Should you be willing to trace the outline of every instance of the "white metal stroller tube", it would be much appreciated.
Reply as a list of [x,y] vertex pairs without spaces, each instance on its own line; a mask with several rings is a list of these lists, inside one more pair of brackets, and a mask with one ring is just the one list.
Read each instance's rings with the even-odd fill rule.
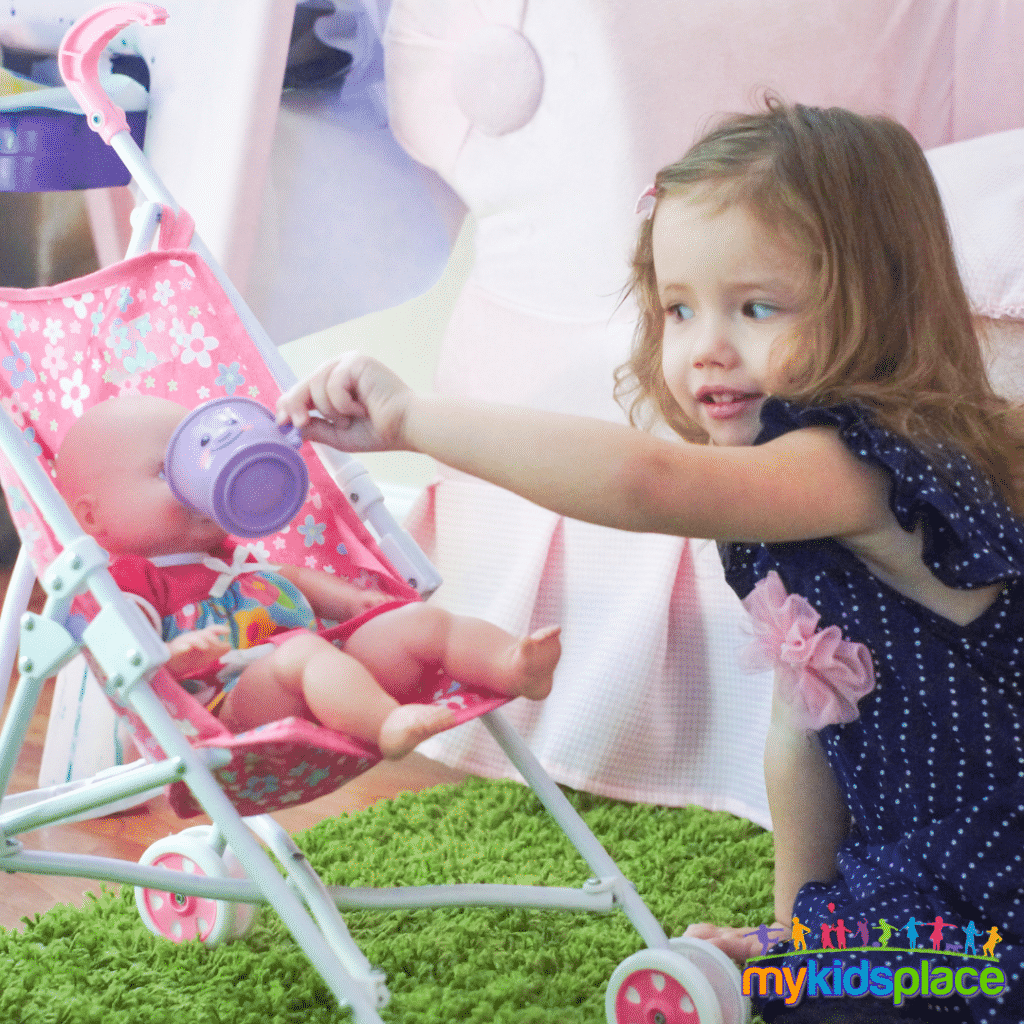
[[648,947],[669,949],[668,937],[652,913],[589,828],[520,737],[497,711],[493,711],[481,717],[488,730],[561,827],[576,849],[601,880],[606,880],[613,884],[615,897]]
[[34,585],[36,577],[27,546],[23,544],[20,549],[9,582],[0,619],[0,708],[5,703],[11,674],[17,654],[21,614],[27,607]]
[[187,766],[189,786],[203,808],[218,825],[232,850],[244,866],[247,874],[264,894],[339,1002],[349,1003],[359,1024],[383,1024],[365,991],[342,967],[324,941],[324,936],[305,907],[276,868],[249,829],[239,817],[230,801],[208,772],[203,771],[199,757],[173,723],[154,691],[147,685],[137,687],[128,698],[157,741],[166,756],[179,759]]

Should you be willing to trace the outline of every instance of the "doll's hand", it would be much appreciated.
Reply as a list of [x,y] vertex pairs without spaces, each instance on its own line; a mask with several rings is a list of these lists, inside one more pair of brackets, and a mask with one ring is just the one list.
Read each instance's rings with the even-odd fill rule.
[[[277,423],[284,424],[290,422],[300,429],[307,440],[320,442],[345,451],[379,451],[403,448],[403,427],[407,408],[415,396],[399,377],[376,360],[356,352],[350,352],[323,364],[307,378],[288,391],[277,401]],[[315,410],[323,419],[313,417],[309,414]]]
[[[701,923],[690,925],[683,934],[687,937],[696,938],[707,941],[721,950],[733,960],[741,965],[751,958],[762,955],[763,945],[755,930],[748,927],[733,928]],[[772,943],[781,942],[790,937],[792,928],[776,923],[769,927]]]
[[343,607],[347,606],[347,614],[340,621],[344,621],[344,618],[352,618],[394,599],[377,591],[365,590],[339,579],[338,583],[343,584],[338,589],[338,598]]
[[167,643],[171,656],[165,666],[175,677],[182,679],[200,673],[215,662],[224,654],[232,649],[229,628],[224,624],[215,624],[202,629],[184,633],[174,638]]

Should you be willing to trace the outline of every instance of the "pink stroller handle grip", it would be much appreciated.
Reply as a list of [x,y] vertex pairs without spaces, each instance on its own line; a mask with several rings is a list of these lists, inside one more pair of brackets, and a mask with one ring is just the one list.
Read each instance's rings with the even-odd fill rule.
[[162,25],[168,18],[166,10],[148,3],[133,2],[98,7],[82,16],[67,33],[62,42],[58,59],[59,70],[69,90],[87,115],[88,124],[108,145],[115,134],[129,130],[124,112],[111,101],[98,81],[98,57],[112,38],[123,29],[134,23],[145,25]]

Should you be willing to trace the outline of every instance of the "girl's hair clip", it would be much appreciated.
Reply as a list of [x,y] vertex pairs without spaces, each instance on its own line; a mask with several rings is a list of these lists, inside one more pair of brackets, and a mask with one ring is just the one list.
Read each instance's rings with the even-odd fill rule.
[[656,203],[657,193],[656,185],[652,184],[641,194],[637,201],[635,209],[635,213],[645,219],[650,219],[653,215]]

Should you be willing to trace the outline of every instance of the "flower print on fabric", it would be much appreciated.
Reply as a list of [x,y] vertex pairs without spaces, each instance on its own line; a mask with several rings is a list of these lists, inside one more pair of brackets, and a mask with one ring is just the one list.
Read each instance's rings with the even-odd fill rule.
[[11,315],[6,326],[18,337],[25,331],[26,327],[24,315],[21,311],[12,311]]
[[80,320],[86,316],[88,304],[94,300],[94,295],[90,292],[86,292],[78,296],[72,296],[63,298],[63,305],[67,308],[73,311],[75,316]]
[[58,377],[60,373],[67,369],[69,365],[65,358],[65,350],[64,346],[53,344],[44,344],[45,353],[40,362],[41,367],[45,371],[52,377]]
[[174,318],[172,322],[172,327],[169,333],[181,349],[180,357],[183,364],[187,365],[195,361],[201,368],[209,368],[212,362],[209,352],[219,347],[219,342],[217,338],[205,335],[205,329],[201,323],[195,321],[187,331],[181,320]]
[[305,518],[304,522],[296,527],[298,533],[304,537],[305,546],[310,547],[314,544],[324,545],[324,532],[327,524],[316,522],[312,514],[308,514]]
[[32,383],[36,382],[37,377],[31,366],[32,362],[31,354],[20,350],[16,342],[9,342],[11,355],[4,358],[2,362],[3,368],[10,372],[11,387],[17,391],[25,382]]
[[858,716],[857,702],[875,688],[875,677],[871,654],[864,645],[843,640],[840,628],[834,625],[817,632],[820,616],[802,596],[788,594],[778,574],[773,569],[742,602],[752,619],[754,638],[742,656],[746,667],[760,672],[772,667],[776,673],[776,693],[796,712],[799,726],[817,731],[827,726],[853,722]]
[[219,374],[215,380],[215,384],[224,388],[226,394],[232,397],[236,389],[243,385],[246,379],[240,372],[240,365],[238,361],[234,361],[228,367],[223,363],[218,363]]
[[60,402],[62,409],[70,409],[75,417],[79,417],[83,414],[84,408],[83,404],[92,392],[89,385],[83,382],[83,369],[77,368],[70,378],[63,378],[58,382],[63,393]]

